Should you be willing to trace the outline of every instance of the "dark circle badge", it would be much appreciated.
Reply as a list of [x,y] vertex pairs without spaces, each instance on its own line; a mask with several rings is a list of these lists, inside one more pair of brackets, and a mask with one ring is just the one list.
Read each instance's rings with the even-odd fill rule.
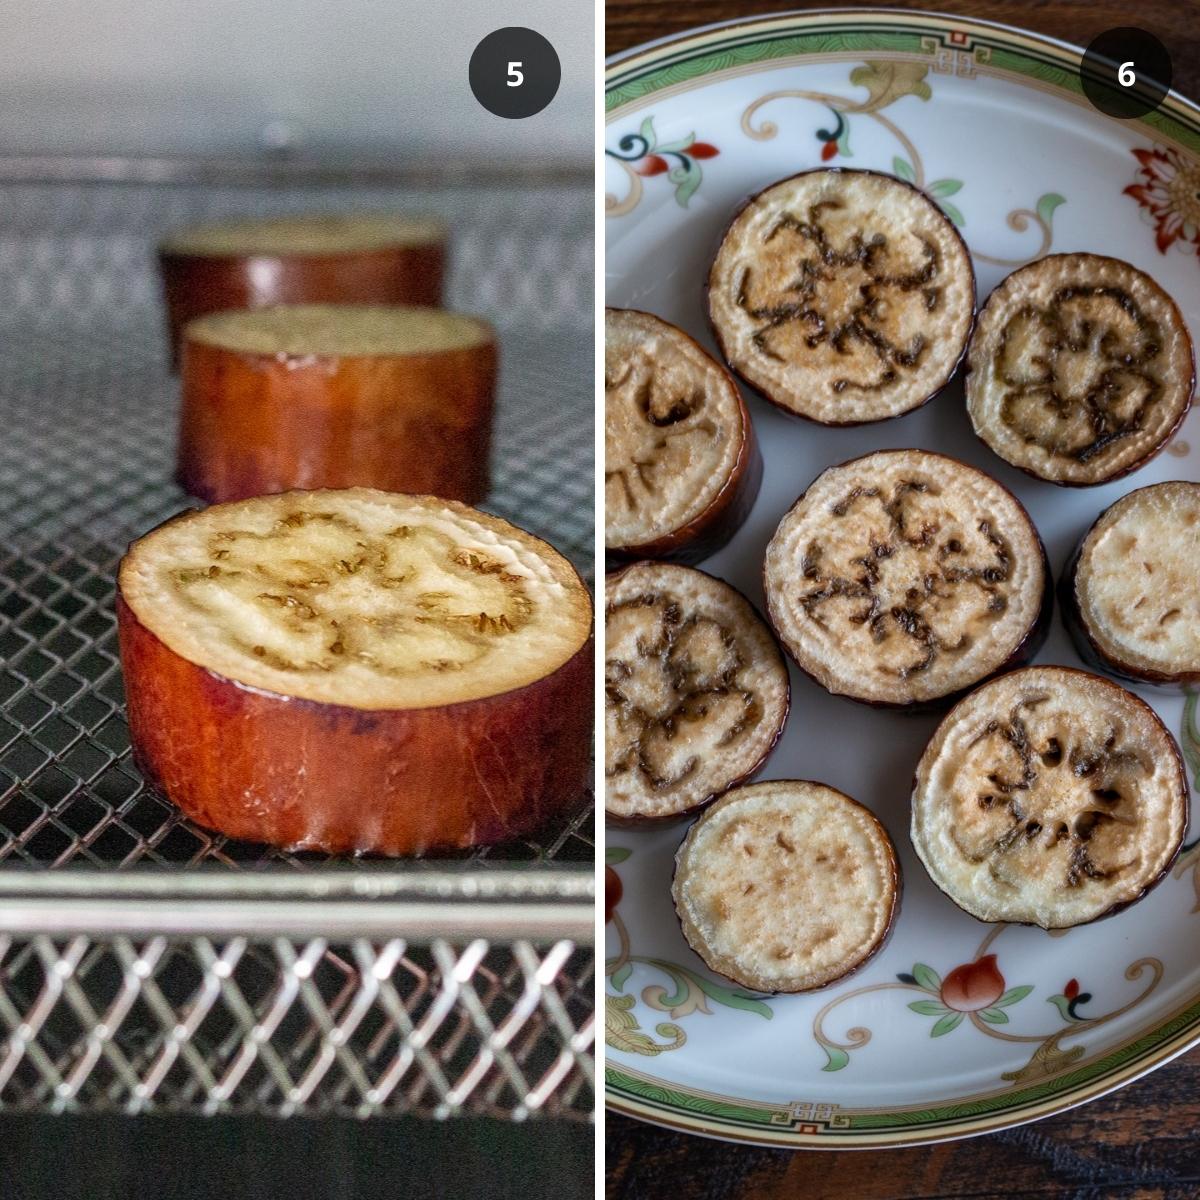
[[555,49],[547,39],[535,31],[524,27],[507,27],[495,31],[482,39],[473,51],[469,66],[469,84],[479,103],[490,112],[503,118],[518,119],[529,117],[543,110],[555,96],[561,79],[561,65]]
[[1169,89],[1172,81],[1172,65],[1166,47],[1152,34],[1134,27],[1118,27],[1100,34],[1088,46],[1080,67],[1081,82],[1084,93],[1093,106],[1106,115],[1123,119],[1142,117],[1157,108]]

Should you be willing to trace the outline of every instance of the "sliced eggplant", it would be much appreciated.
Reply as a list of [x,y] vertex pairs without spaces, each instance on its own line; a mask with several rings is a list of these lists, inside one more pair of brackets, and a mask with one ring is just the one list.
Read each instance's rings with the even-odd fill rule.
[[648,313],[609,308],[605,320],[605,544],[610,553],[619,558],[663,558],[696,563],[720,548],[737,531],[752,507],[761,480],[762,466],[748,412],[732,377],[685,332]]
[[1174,301],[1152,278],[1124,261],[1087,253],[1052,255],[1015,270],[991,293],[982,310],[967,356],[966,405],[976,433],[1002,459],[1035,476],[1063,486],[1100,485],[1140,468],[1162,450],[1189,410],[1194,382],[1193,350],[1184,319]]
[[1130,492],[1108,508],[1087,532],[1063,578],[1061,601],[1067,626],[1082,657],[1092,665],[1140,684],[1154,684],[1176,689],[1200,685],[1200,483],[1173,480]]
[[753,784],[730,791],[693,824],[677,853],[672,895],[686,940],[711,970],[755,991],[795,993],[826,987],[863,966],[883,946],[894,923],[900,896],[900,871],[894,847],[883,825],[860,803],[824,784],[787,780]]
[[198,824],[236,838],[295,848],[408,855],[439,847],[483,845],[525,834],[583,797],[589,784],[594,675],[589,594],[568,562],[545,543],[501,520],[450,501],[355,489],[288,493],[189,511],[135,541],[122,562],[118,582],[118,628],[134,760],[147,778]]
[[771,634],[751,604],[731,586],[695,569],[668,563],[637,563],[607,578],[605,655],[606,727],[605,747],[606,812],[612,819],[632,821],[677,818],[699,808],[759,770],[777,741],[789,708],[789,685],[786,664]]
[[439,305],[442,299],[446,230],[436,219],[364,211],[360,213],[317,213],[261,218],[244,218],[183,229],[166,238],[159,248],[159,262],[166,304],[172,363],[176,362],[183,328],[191,319],[211,312],[286,304],[332,304],[341,303]]
[[1000,670],[1020,665],[1035,653],[1048,627],[1052,594],[1044,549],[1035,527],[1016,497],[990,476],[954,459],[924,450],[893,450],[868,455],[824,471],[783,518],[767,548],[763,575],[768,615],[778,637],[797,665],[829,692],[871,704],[900,707],[944,702]]
[[935,884],[961,908],[984,921],[1028,923],[1049,929],[1076,926],[1110,914],[1138,900],[1165,875],[1180,848],[1188,820],[1188,786],[1177,744],[1153,710],[1126,689],[1099,676],[1064,667],[1033,667],[1007,674],[974,691],[945,717],[918,763],[912,799],[912,843]]
[[495,334],[483,320],[451,312],[414,306],[298,305],[211,314],[189,323],[184,334],[178,480],[188,492],[212,503],[295,489],[369,487],[477,502],[486,494],[497,359]]
[[732,369],[773,403],[790,412],[827,425],[853,425],[896,417],[923,405],[947,383],[965,351],[975,312],[975,282],[968,250],[952,223],[923,192],[897,179],[870,171],[830,169],[805,172],[774,184],[752,198],[731,221],[707,279],[709,315],[719,346]]

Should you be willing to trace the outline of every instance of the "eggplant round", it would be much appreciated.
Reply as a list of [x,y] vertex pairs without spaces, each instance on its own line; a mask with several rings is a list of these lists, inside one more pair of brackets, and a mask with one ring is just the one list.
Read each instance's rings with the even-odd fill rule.
[[1064,486],[1100,485],[1140,468],[1160,452],[1178,428],[1190,406],[1194,382],[1193,350],[1186,324],[1175,302],[1151,277],[1126,262],[1090,253],[1051,255],[1015,270],[991,293],[981,311],[967,356],[966,402],[975,433],[1002,459],[1034,476]]
[[1180,849],[1188,820],[1188,786],[1178,745],[1151,707],[1119,685],[1099,676],[1067,667],[1031,667],[999,677],[973,692],[943,719],[918,763],[912,798],[911,840],[932,881],[962,909],[981,920],[1034,924],[1050,930],[1083,924],[1114,913],[1139,899],[1165,875]]
[[709,319],[721,350],[733,371],[783,410],[826,425],[854,425],[897,417],[923,405],[947,384],[965,351],[975,312],[975,281],[969,253],[954,225],[923,192],[900,180],[875,172],[832,168],[805,172],[772,185],[751,198],[730,222],[708,276]]
[[1105,510],[1083,538],[1062,579],[1061,603],[1067,627],[1082,657],[1089,664],[1139,684],[1149,684],[1177,690],[1200,685],[1200,482],[1169,481],[1130,492]]
[[594,671],[589,594],[570,564],[547,544],[499,519],[450,501],[355,489],[288,493],[186,512],[136,540],[121,563],[118,582],[118,631],[134,760],[147,779],[200,825],[235,838],[294,848],[410,856],[438,848],[485,845],[532,832],[552,816],[580,802],[590,783]]
[[166,305],[172,365],[177,364],[182,330],[190,320],[210,312],[288,304],[328,304],[341,303],[439,305],[442,299],[446,230],[437,220],[386,213],[355,213],[323,213],[240,219],[182,229],[161,242],[158,258]]
[[475,318],[431,308],[395,306],[301,305],[211,314],[191,322],[185,332],[182,369],[182,399],[177,478],[186,491],[212,503],[295,489],[368,487],[478,502],[488,491],[488,462],[497,367],[496,339],[490,326]]
[[764,580],[768,616],[778,637],[797,665],[830,693],[873,705],[909,708],[943,704],[997,672],[1022,664],[1036,653],[1048,628],[1053,594],[1045,552],[1035,526],[1017,499],[992,477],[953,458],[922,450],[880,451],[825,470],[781,520],[765,555]]
[[884,946],[897,914],[901,890],[898,857],[884,826],[865,807],[834,788],[806,781],[772,781],[736,788],[703,813],[692,826],[677,853],[672,895],[686,940],[710,969],[756,992],[797,993],[826,987],[860,968]]
[[606,815],[630,823],[678,818],[699,809],[761,768],[778,739],[788,712],[789,684],[785,661],[763,620],[748,601],[730,585],[695,569],[673,563],[636,563],[608,577],[605,603]]
[[605,320],[605,545],[613,559],[665,559],[697,563],[727,543],[750,513],[761,481],[762,464],[748,411],[732,376],[684,331],[648,313],[609,308]]

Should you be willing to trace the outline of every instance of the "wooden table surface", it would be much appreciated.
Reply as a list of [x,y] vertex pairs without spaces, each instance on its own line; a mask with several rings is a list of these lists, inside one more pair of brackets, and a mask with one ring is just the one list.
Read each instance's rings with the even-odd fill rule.
[[[667,1131],[609,1113],[606,1124],[606,1173],[608,1200],[668,1197],[674,1200],[776,1200],[794,1196],[814,1200],[988,1200],[1003,1197],[1059,1197],[1065,1200],[1192,1200],[1200,1195],[1200,1053],[1198,1049],[1110,1097],[1028,1126],[980,1138],[917,1149],[844,1153],[796,1152],[741,1147]],[[971,0],[890,0],[890,7],[934,9],[1009,23],[1084,45],[1103,30],[1131,23],[1156,34],[1172,53],[1175,90],[1200,98],[1200,0]],[[606,54],[710,22],[798,9],[863,6],[828,0],[820,5],[788,0],[606,0]]]
[[987,1136],[914,1149],[845,1152],[791,1151],[738,1146],[663,1130],[611,1113],[606,1116],[606,1193],[609,1200],[792,1200],[1007,1200],[1014,1197],[1055,1198],[1059,1200],[1195,1200],[1200,1194],[1200,1051],[1194,1051],[1111,1096],[1036,1123]]

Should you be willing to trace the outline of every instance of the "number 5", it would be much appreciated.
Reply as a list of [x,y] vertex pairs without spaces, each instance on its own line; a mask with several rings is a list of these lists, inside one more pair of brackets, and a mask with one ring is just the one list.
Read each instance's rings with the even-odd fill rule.
[[512,87],[518,87],[522,85],[524,81],[524,77],[522,69],[523,63],[519,61],[515,62],[509,62],[507,76],[507,86]]
[[1118,73],[1118,79],[1121,86],[1128,87],[1136,82],[1136,75],[1132,68],[1136,65],[1132,61],[1121,63]]

